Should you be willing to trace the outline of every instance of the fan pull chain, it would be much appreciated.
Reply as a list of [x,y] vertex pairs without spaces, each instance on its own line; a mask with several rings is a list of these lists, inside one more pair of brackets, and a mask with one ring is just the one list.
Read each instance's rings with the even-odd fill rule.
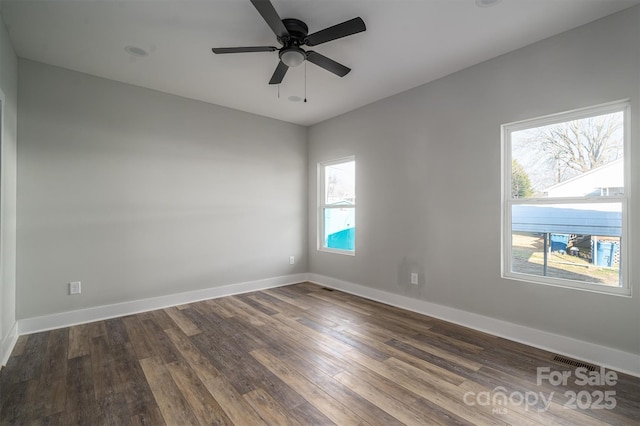
[[304,101],[306,104],[307,100],[307,61],[305,60],[304,64],[305,68],[304,83]]
[[277,99],[280,99],[280,84],[278,84],[277,87]]

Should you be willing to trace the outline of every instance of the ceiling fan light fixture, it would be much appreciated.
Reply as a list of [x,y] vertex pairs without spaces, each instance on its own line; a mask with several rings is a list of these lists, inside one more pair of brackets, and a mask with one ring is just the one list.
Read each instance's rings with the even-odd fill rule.
[[295,47],[291,47],[293,48],[282,49],[279,55],[280,59],[283,63],[289,67],[295,67],[300,65],[307,58],[305,53],[302,49]]

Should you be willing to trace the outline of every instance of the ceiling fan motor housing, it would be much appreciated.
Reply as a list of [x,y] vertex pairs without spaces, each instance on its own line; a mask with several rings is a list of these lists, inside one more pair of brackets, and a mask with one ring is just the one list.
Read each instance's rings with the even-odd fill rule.
[[289,18],[281,20],[289,33],[289,39],[277,37],[278,41],[285,47],[294,46],[299,46],[305,44],[305,40],[308,34],[308,27],[303,21],[297,19]]

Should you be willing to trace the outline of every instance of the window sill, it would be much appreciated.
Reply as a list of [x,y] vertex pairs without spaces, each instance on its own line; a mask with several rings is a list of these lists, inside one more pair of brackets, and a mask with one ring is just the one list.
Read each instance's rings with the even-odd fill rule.
[[555,287],[566,288],[575,290],[584,291],[606,295],[624,297],[632,297],[631,289],[627,287],[611,287],[604,285],[582,283],[573,281],[560,279],[543,277],[531,275],[515,273],[503,273],[501,278],[534,284]]
[[323,247],[316,249],[320,252],[332,253],[350,256],[355,256],[355,250],[351,251],[352,250],[345,250],[326,248]]

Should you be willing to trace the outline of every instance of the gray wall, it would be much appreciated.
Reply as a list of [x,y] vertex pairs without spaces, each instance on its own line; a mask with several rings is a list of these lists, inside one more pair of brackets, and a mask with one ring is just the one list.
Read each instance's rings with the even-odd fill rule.
[[[19,63],[18,232],[18,319],[279,276],[306,271],[306,229],[307,149],[306,128],[21,59]],[[67,283],[75,280],[82,281],[82,295],[68,296]],[[296,255],[296,265],[289,266],[289,255]]]
[[[638,255],[640,248],[640,166],[632,169],[632,270],[634,299],[500,279],[501,191],[501,124],[627,98],[632,99],[632,162],[640,165],[640,151],[638,147],[640,96],[640,7],[636,7],[457,73],[311,127],[309,134],[309,262],[311,272],[431,302],[634,353],[640,353],[640,295]],[[349,155],[357,156],[357,251],[354,257],[316,251],[316,163]],[[409,287],[410,270],[420,271],[420,287]]]
[[4,359],[4,344],[16,320],[16,167],[17,159],[16,155],[17,137],[17,59],[3,21],[0,19],[0,89],[4,93],[3,118],[2,127],[0,161],[0,191],[1,195],[0,202],[0,295],[0,360]]

